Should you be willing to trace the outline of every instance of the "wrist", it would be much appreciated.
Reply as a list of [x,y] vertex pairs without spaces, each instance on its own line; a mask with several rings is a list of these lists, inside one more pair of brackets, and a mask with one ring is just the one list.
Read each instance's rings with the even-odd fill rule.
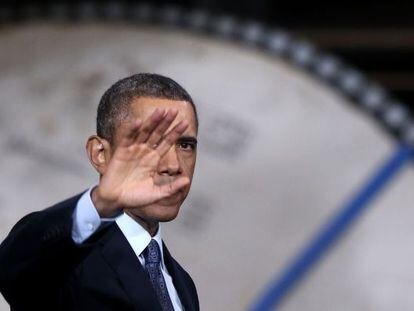
[[91,194],[91,198],[94,205],[98,213],[101,218],[107,218],[112,216],[116,214],[120,211],[119,210],[114,203],[111,202],[103,197],[100,191],[99,185],[92,189]]

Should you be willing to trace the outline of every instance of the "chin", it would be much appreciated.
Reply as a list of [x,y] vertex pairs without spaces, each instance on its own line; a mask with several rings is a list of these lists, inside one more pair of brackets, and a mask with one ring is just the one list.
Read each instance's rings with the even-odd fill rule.
[[165,204],[155,203],[144,207],[140,209],[133,212],[134,215],[146,221],[155,222],[168,222],[174,220],[177,216],[182,202],[178,203],[172,204]]
[[152,209],[154,209],[154,215],[153,219],[158,221],[161,222],[168,222],[174,220],[177,216],[179,212],[181,203],[180,205],[174,206],[168,206],[162,205],[156,206]]

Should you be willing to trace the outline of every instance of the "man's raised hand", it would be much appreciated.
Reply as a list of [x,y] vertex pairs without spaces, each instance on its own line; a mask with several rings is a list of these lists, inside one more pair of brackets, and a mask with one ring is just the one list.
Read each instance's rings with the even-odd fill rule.
[[[142,121],[138,119],[127,124],[125,130],[121,132],[118,144],[97,187],[92,191],[92,199],[101,217],[110,216],[122,209],[129,209],[138,208],[150,204],[174,194],[190,182],[188,177],[176,177],[168,184],[156,185],[155,178],[160,160],[165,155],[187,128],[188,124],[182,121],[178,123],[167,133],[168,129],[177,117],[179,110],[166,110],[157,108],[146,120]],[[109,149],[109,143],[104,140],[105,147]]]

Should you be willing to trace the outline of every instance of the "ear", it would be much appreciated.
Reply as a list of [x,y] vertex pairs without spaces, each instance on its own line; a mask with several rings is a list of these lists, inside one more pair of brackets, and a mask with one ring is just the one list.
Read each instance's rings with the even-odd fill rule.
[[110,145],[108,141],[96,135],[91,135],[88,139],[86,146],[88,157],[91,163],[99,174],[102,175],[105,173],[110,160],[111,150]]

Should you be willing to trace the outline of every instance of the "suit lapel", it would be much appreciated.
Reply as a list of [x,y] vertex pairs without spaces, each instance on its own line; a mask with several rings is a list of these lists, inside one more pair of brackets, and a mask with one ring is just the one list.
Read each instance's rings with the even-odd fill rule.
[[141,265],[139,260],[120,230],[116,224],[113,224],[109,230],[107,239],[102,240],[102,254],[106,261],[115,271],[124,289],[137,310],[147,310],[149,311],[162,310],[151,284],[145,271]]
[[172,278],[173,282],[185,311],[192,311],[196,310],[194,306],[193,301],[187,286],[187,282],[183,273],[178,265],[178,263],[174,260],[163,242],[163,247],[164,261],[167,268]]

